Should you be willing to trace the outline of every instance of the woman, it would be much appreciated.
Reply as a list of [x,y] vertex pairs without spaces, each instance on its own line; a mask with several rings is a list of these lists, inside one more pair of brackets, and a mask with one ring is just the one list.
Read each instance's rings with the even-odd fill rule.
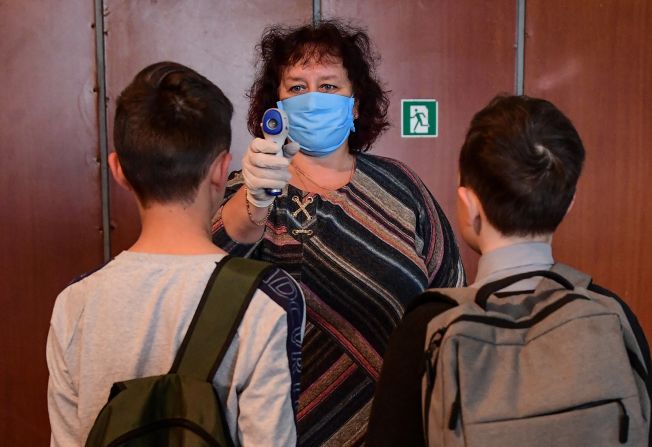
[[[452,287],[464,284],[464,274],[454,236],[446,217],[417,175],[399,161],[366,154],[376,139],[388,126],[386,115],[388,99],[374,76],[375,61],[368,36],[363,31],[332,21],[295,28],[273,27],[265,31],[260,46],[259,71],[250,92],[249,131],[261,138],[260,121],[265,109],[275,107],[285,110],[290,122],[289,144],[284,147],[285,157],[277,157],[275,144],[257,137],[252,141],[244,157],[242,170],[231,175],[225,204],[214,225],[214,242],[233,254],[249,256],[279,264],[299,281],[305,294],[308,320],[303,349],[302,387],[298,410],[299,445],[354,445],[363,441],[375,386],[390,333],[396,327],[410,301],[426,287]],[[265,189],[282,187],[282,194],[274,198]]]

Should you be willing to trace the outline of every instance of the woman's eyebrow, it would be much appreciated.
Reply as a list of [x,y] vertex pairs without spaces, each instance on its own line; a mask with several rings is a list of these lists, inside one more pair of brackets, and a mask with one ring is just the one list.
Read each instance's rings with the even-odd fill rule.
[[286,81],[297,82],[306,80],[303,77],[299,76],[286,76],[285,79]]
[[330,74],[328,75],[321,76],[317,79],[324,81],[325,80],[339,80],[340,78],[341,77],[335,74]]
[[[319,83],[326,82],[341,82],[341,77],[336,74],[328,74],[321,76],[317,77],[316,79]],[[285,83],[308,82],[306,77],[300,76],[286,76],[284,80]]]

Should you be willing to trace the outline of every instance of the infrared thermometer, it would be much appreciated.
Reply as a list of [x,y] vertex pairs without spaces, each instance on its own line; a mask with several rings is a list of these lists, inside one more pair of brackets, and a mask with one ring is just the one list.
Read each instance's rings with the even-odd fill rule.
[[[265,139],[274,142],[277,146],[277,155],[282,157],[283,153],[282,148],[288,135],[289,129],[289,124],[287,116],[283,110],[276,108],[271,108],[266,110],[263,116],[261,124],[262,131]],[[278,196],[282,193],[282,189],[266,189],[267,194],[274,196]]]

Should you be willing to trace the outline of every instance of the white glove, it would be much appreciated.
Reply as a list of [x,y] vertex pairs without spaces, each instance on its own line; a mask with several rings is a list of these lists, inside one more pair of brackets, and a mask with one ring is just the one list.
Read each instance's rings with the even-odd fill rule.
[[284,145],[282,156],[277,155],[278,148],[274,142],[259,138],[255,138],[249,145],[242,161],[242,172],[247,190],[247,200],[253,205],[260,208],[268,207],[274,200],[274,196],[267,194],[266,189],[282,189],[289,181],[291,177],[289,170],[290,159],[299,151],[299,144],[292,142]]

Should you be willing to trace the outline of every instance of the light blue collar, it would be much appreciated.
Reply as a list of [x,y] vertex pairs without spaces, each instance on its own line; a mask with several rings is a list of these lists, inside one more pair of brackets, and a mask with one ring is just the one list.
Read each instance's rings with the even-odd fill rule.
[[[549,270],[554,262],[551,245],[543,242],[523,242],[494,250],[482,255],[478,264],[478,271],[474,282],[471,287],[478,288],[484,284],[509,276],[520,273],[537,270]],[[522,290],[535,288],[541,278],[532,278],[520,282],[506,289]]]

